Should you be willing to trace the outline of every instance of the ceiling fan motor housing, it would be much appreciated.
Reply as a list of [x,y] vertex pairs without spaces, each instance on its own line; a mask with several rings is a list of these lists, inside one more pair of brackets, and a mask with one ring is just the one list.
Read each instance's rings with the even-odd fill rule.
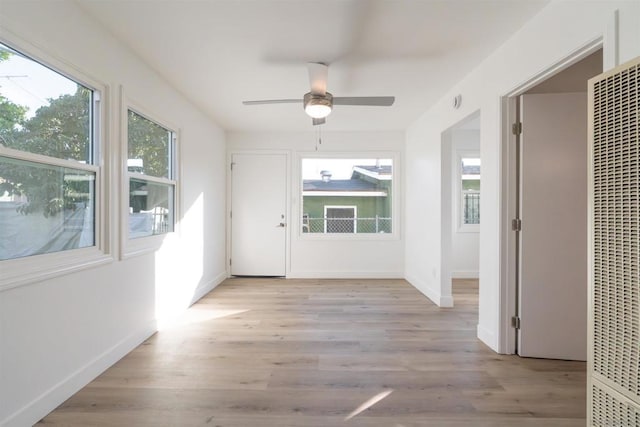
[[303,102],[303,106],[306,113],[313,118],[323,118],[329,115],[332,109],[333,103],[333,97],[331,93],[327,92],[324,94],[316,94],[309,92],[304,95]]

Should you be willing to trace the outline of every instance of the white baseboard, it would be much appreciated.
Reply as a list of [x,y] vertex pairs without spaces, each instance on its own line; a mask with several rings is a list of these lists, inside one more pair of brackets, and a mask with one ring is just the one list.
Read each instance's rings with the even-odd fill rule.
[[194,292],[190,305],[192,305],[214,289],[225,280],[229,277],[226,271],[224,271],[211,280],[208,281],[199,285]]
[[324,279],[403,279],[404,277],[403,272],[374,272],[370,271],[362,272],[308,272],[304,271],[300,272],[293,271],[286,275],[287,278],[301,278]]
[[477,337],[484,343],[494,351],[499,353],[499,348],[498,341],[494,333],[488,329],[478,324],[477,327]]
[[477,271],[453,271],[451,274],[452,279],[479,279],[479,272]]
[[7,427],[21,427],[29,425],[33,425],[78,391],[135,348],[158,330],[155,322],[151,322],[143,328],[131,334],[76,371],[42,394],[19,410],[0,422],[0,426]]
[[412,275],[409,274],[405,276],[406,280],[433,302],[440,307],[445,308],[453,307],[453,297],[450,295],[446,296],[441,294],[438,289],[434,289],[430,287],[423,281]]

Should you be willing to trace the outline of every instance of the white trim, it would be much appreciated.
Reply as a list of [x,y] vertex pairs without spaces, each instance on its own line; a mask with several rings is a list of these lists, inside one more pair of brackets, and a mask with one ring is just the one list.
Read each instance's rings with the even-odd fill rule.
[[479,271],[452,271],[451,274],[451,278],[454,279],[479,279]]
[[364,271],[360,272],[348,271],[292,271],[285,277],[288,279],[301,279],[305,278],[320,279],[403,279],[404,277],[403,272],[383,271],[378,272],[374,271]]
[[[180,234],[180,222],[182,206],[181,175],[181,131],[177,125],[153,112],[127,95],[124,86],[120,86],[120,166],[118,172],[122,178],[120,188],[120,207],[119,211],[120,223],[119,235],[120,239],[120,259],[127,259],[156,251],[163,245],[166,239],[177,238]],[[129,238],[129,188],[131,179],[143,180],[160,184],[173,186],[173,230],[166,233],[141,237]],[[170,151],[169,173],[173,175],[169,177],[157,177],[128,171],[128,122],[129,110],[165,129],[172,134],[172,144]]]
[[104,253],[95,247],[68,250],[1,261],[2,273],[0,280],[0,292],[21,286],[61,276],[94,267],[113,262],[113,256]]
[[[603,55],[607,56],[609,49],[617,49],[617,45],[608,45],[615,40],[603,39],[602,35],[587,42],[531,78],[522,82],[501,97],[501,137],[500,141],[501,163],[499,169],[501,190],[499,194],[500,212],[500,264],[499,268],[500,274],[498,316],[499,321],[496,351],[505,354],[515,354],[516,342],[516,335],[511,325],[511,317],[516,315],[516,276],[515,235],[511,229],[511,221],[515,214],[515,189],[513,184],[516,172],[514,165],[515,161],[514,136],[511,131],[511,126],[516,118],[516,98],[551,77],[599,50],[603,48]],[[486,337],[492,334],[486,329],[482,335]],[[481,338],[487,344],[490,340]]]
[[17,427],[36,424],[41,419],[52,411],[67,399],[82,388],[156,332],[157,328],[155,322],[149,322],[146,326],[129,335],[74,372],[40,395],[23,407],[0,422],[3,427]]
[[140,173],[132,172],[127,172],[126,175],[127,178],[150,182],[167,185],[171,185],[175,186],[177,183],[175,179],[170,179],[148,175]]
[[314,191],[308,190],[302,192],[302,196],[327,196],[348,197],[346,196],[355,197],[385,197],[388,195],[387,192],[381,191]]
[[488,329],[477,323],[477,338],[492,349],[492,350],[500,354],[500,349],[495,335]]
[[70,160],[47,156],[29,152],[8,148],[0,145],[0,156],[48,166],[61,167],[63,168],[81,170],[95,173],[97,174],[101,168],[97,165],[84,163],[74,160]]
[[454,300],[452,295],[443,295],[442,296],[438,280],[436,287],[429,287],[425,282],[410,274],[405,275],[405,279],[420,292],[432,301],[433,303],[442,308],[450,308],[454,306]]
[[189,305],[190,306],[194,304],[218,286],[224,281],[228,278],[227,272],[224,271],[218,275],[210,280],[200,284],[194,291],[193,296]]
[[113,218],[109,214],[109,186],[107,182],[110,177],[109,161],[111,153],[108,141],[109,96],[110,90],[109,86],[89,76],[84,71],[25,40],[4,28],[0,42],[19,52],[31,60],[93,91],[92,104],[93,111],[92,130],[93,144],[92,148],[93,156],[91,164],[25,152],[0,146],[0,155],[26,161],[95,173],[94,224],[94,246],[0,261],[2,272],[0,279],[0,291],[10,289],[112,262],[111,248],[113,244],[110,223]]

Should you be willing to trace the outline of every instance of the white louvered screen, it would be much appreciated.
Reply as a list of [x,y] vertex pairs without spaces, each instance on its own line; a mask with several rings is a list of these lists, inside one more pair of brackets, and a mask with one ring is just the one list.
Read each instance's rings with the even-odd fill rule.
[[592,418],[591,426],[636,426],[640,425],[640,411],[630,403],[626,403],[615,397],[610,393],[594,385],[592,388],[593,405],[591,410]]
[[589,381],[590,386],[589,423],[593,426],[640,426],[640,146],[638,121],[640,110],[640,58],[589,81],[591,162],[591,219],[590,330]]

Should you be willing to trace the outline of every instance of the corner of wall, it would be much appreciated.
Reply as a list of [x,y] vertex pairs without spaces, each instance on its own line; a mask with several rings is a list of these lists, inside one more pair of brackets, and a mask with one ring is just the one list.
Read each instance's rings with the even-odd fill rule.
[[214,289],[229,277],[227,271],[223,271],[212,279],[204,283],[200,284],[194,292],[190,305],[194,304],[203,297]]
[[453,307],[453,299],[452,295],[443,295],[440,291],[439,287],[434,289],[434,288],[428,286],[427,283],[422,280],[411,274],[405,274],[405,280],[406,280],[419,291],[428,298],[435,304],[439,307],[444,308],[448,308]]
[[155,322],[150,322],[145,326],[132,333],[88,363],[83,366],[34,399],[16,412],[0,422],[1,427],[17,427],[36,424],[42,418],[55,409],[59,404],[78,391],[126,355],[156,332],[157,326]]
[[499,349],[499,345],[497,337],[493,332],[478,323],[477,328],[477,337],[485,344],[491,349],[497,353],[500,353]]

